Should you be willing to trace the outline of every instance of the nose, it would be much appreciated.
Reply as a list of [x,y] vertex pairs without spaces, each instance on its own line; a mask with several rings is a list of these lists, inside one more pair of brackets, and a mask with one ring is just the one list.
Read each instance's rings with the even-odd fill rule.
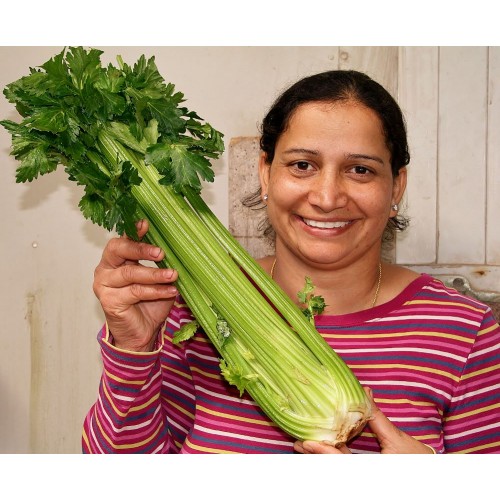
[[348,199],[346,186],[344,181],[337,173],[331,172],[325,172],[316,178],[314,183],[311,184],[308,196],[308,200],[310,204],[318,208],[323,212],[327,213],[339,208],[345,207]]

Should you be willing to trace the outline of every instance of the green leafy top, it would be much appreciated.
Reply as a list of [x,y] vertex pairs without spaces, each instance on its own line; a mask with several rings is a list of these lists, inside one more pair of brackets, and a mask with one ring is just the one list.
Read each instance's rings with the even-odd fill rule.
[[206,123],[195,113],[182,106],[185,97],[170,83],[165,83],[156,66],[154,58],[140,57],[133,67],[126,64],[118,57],[118,66],[102,66],[100,58],[103,51],[70,46],[37,68],[30,68],[29,74],[6,86],[3,92],[8,101],[14,104],[22,119],[20,124],[7,119],[0,122],[12,136],[11,154],[20,162],[16,175],[16,182],[26,182],[53,171],[62,163],[71,181],[85,186],[85,194],[80,203],[80,208],[86,217],[110,230],[114,228],[121,234],[125,228],[131,227],[137,204],[131,193],[131,188],[142,180],[130,161],[112,162],[105,158],[100,149],[99,137],[104,131],[143,159],[145,163],[157,169],[161,176],[160,183],[172,186],[176,192],[181,192],[188,187],[199,193],[202,180],[211,182],[215,177],[209,160],[219,156],[224,150],[223,135]]

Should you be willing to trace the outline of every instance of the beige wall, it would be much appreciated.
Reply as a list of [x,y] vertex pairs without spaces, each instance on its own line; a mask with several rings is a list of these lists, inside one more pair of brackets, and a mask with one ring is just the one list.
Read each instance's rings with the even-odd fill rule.
[[[407,114],[414,157],[407,203],[415,225],[406,238],[397,244],[397,260],[423,269],[435,265],[468,273],[478,287],[487,289],[498,283],[500,233],[494,217],[500,211],[500,152],[497,145],[500,134],[497,86],[500,82],[500,54],[499,49],[415,47],[105,47],[104,61],[109,62],[119,53],[127,63],[133,63],[141,54],[154,55],[161,74],[185,94],[187,105],[225,134],[227,148],[232,138],[258,135],[258,123],[279,90],[302,75],[337,67],[353,67],[367,71],[383,83],[397,96]],[[31,185],[14,184],[15,161],[9,155],[10,136],[0,128],[0,209],[5,223],[0,248],[0,299],[1,315],[0,344],[0,453],[80,453],[80,431],[83,418],[96,396],[101,364],[95,337],[104,319],[92,291],[92,274],[108,235],[82,218],[77,207],[82,192],[67,182],[63,171],[39,179]],[[62,47],[0,47],[0,88],[60,51]],[[229,224],[228,182],[229,154],[215,163],[216,182],[205,189],[204,197],[225,224]],[[0,118],[16,119],[15,112],[2,96],[0,100]]]

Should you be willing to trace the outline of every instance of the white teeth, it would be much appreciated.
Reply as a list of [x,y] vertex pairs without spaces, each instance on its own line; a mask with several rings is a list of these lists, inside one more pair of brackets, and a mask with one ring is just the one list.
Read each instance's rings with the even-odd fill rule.
[[336,228],[341,228],[347,226],[350,222],[346,221],[338,222],[327,222],[317,221],[309,219],[303,219],[305,223],[309,226],[313,227],[329,229]]

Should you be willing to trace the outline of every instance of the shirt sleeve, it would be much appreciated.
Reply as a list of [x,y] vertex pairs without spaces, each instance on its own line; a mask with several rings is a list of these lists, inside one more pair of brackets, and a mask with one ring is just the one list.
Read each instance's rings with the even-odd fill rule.
[[84,421],[82,440],[83,453],[164,453],[170,450],[170,440],[166,420],[163,415],[161,401],[161,368],[160,363],[161,341],[157,341],[155,351],[146,353],[121,350],[113,345],[110,333],[105,324],[98,336],[103,362],[103,370],[99,386],[98,399],[88,413]]
[[446,453],[500,453],[500,328],[491,311],[488,310],[479,329],[457,386],[450,403],[449,409],[443,417],[444,440]]

